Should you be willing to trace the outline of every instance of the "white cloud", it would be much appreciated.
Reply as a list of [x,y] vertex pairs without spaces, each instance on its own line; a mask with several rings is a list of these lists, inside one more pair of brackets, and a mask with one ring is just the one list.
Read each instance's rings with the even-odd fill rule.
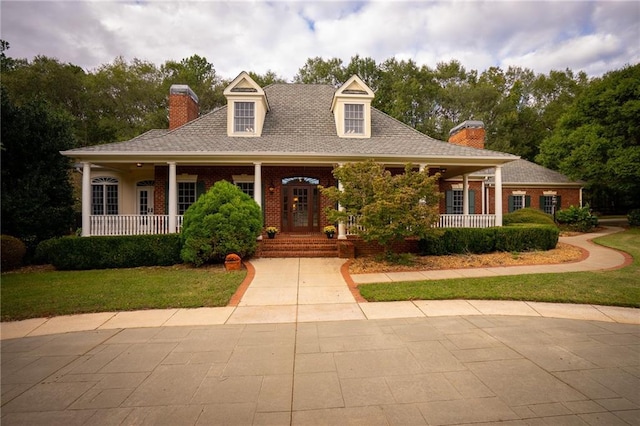
[[206,57],[223,78],[234,78],[242,69],[262,73],[270,69],[290,80],[309,57],[340,57],[346,64],[353,55],[369,56],[379,62],[392,57],[415,60],[419,65],[435,66],[437,62],[457,59],[468,69],[483,70],[490,66],[514,65],[531,68],[537,72],[568,68],[596,75],[640,60],[640,3],[623,1],[565,2],[515,1],[493,2],[450,2],[380,1],[367,2],[331,1],[266,2],[222,1],[184,2],[170,1],[134,2],[1,1],[1,37],[12,44],[8,56],[31,58],[40,53],[90,69],[111,61],[118,55],[130,60],[135,57],[161,64],[168,60],[179,60],[195,54]]

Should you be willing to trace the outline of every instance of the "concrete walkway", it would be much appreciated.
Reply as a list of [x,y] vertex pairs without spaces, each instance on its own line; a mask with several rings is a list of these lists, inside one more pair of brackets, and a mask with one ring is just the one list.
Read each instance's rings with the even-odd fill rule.
[[[79,315],[1,324],[2,425],[344,425],[459,425],[478,424],[523,425],[638,425],[640,420],[640,310],[611,307],[499,301],[424,301],[389,303],[357,303],[340,271],[342,259],[261,259],[253,262],[256,276],[236,306],[222,308],[176,309]],[[585,243],[592,254],[581,265],[607,269],[624,263],[624,259]]]

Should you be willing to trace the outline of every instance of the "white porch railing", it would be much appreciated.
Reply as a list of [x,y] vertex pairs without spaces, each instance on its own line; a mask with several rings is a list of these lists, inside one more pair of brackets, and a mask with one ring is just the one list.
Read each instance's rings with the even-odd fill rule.
[[[149,234],[169,234],[169,216],[167,215],[92,215],[90,218],[90,228],[89,235],[94,236],[142,235]],[[183,215],[178,215],[176,223],[178,228],[173,232],[180,232],[183,224]]]
[[496,219],[495,215],[485,214],[471,214],[467,215],[453,214],[441,214],[440,217],[439,222],[436,227],[444,228],[448,227],[455,228],[483,228],[496,226]]
[[[496,220],[495,215],[483,214],[462,215],[460,214],[441,214],[438,223],[433,224],[433,227],[444,228],[483,228],[496,226]],[[346,231],[347,235],[356,235],[358,230],[363,230],[362,226],[358,224],[358,218],[355,216],[350,216],[346,224]]]

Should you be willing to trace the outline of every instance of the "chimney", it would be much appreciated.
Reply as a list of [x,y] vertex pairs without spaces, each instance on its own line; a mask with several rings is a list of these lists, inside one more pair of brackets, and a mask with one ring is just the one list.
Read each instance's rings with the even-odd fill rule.
[[199,114],[198,98],[188,85],[179,84],[175,84],[170,87],[169,104],[169,130],[172,130],[185,124],[197,118]]
[[449,142],[458,145],[481,149],[484,149],[485,135],[484,123],[482,121],[472,120],[467,120],[450,130]]

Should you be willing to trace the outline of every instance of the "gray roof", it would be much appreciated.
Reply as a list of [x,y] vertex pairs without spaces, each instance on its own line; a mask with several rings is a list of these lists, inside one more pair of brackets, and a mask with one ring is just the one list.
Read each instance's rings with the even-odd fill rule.
[[434,139],[421,133],[376,109],[371,108],[371,139],[337,137],[334,116],[330,109],[335,91],[333,87],[325,85],[287,84],[274,84],[264,88],[270,107],[266,117],[261,137],[228,137],[227,132],[227,107],[222,107],[171,131],[151,131],[128,141],[86,147],[64,152],[68,156],[99,155],[124,155],[131,153],[145,155],[201,153],[211,155],[246,155],[251,154],[272,155],[295,154],[311,156],[348,156],[440,158],[496,159],[500,162],[509,161],[519,158],[510,154],[495,151],[465,147]]
[[[518,184],[546,184],[567,185],[571,184],[579,186],[585,183],[581,181],[576,181],[558,172],[526,160],[522,159],[504,164],[502,167],[502,179],[503,185]],[[489,176],[489,183],[494,183],[495,168],[491,168],[472,173],[475,175],[481,175]]]

